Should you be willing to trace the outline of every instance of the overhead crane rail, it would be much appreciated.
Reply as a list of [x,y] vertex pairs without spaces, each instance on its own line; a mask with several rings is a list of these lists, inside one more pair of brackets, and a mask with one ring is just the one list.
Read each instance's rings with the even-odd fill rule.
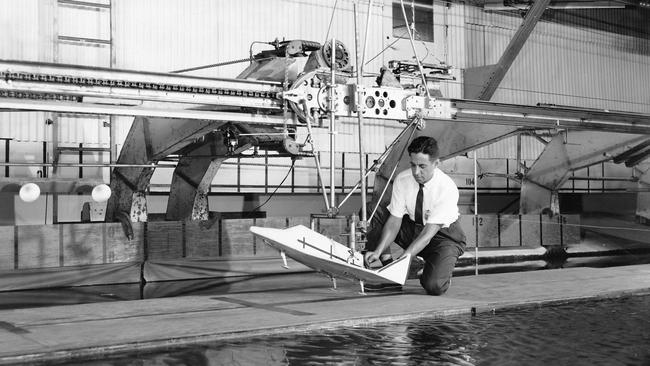
[[[0,97],[9,98],[41,99],[84,102],[89,98],[91,102],[101,104],[102,100],[95,100],[90,98],[108,98],[122,100],[122,104],[132,104],[136,101],[144,101],[174,103],[203,104],[277,110],[281,109],[281,101],[282,85],[277,82],[211,78],[164,73],[154,73],[51,64],[0,60]],[[109,100],[107,104],[121,104]]]
[[[370,87],[360,86],[353,83],[341,83],[337,73],[337,83],[333,85],[328,78],[328,72],[320,69],[301,75],[285,93],[282,82],[200,77],[174,74],[130,71],[41,63],[0,60],[0,110],[32,110],[96,114],[156,116],[175,118],[208,119],[268,124],[284,123],[281,117],[283,99],[289,100],[298,114],[326,116],[332,112],[338,117],[356,117],[359,110],[368,118],[408,121],[414,118],[487,124],[513,125],[525,128],[548,129],[569,129],[650,134],[650,115],[633,113],[579,108],[517,105],[482,101],[426,97],[416,90],[382,86]],[[330,104],[330,87],[334,85],[334,103]],[[364,100],[356,101],[359,89]]]

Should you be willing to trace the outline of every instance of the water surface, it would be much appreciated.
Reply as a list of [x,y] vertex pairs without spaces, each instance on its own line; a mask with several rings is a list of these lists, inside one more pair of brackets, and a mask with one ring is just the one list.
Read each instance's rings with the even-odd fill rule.
[[650,295],[504,310],[492,313],[423,319],[401,323],[394,323],[245,339],[189,346],[149,353],[138,353],[115,356],[102,360],[64,363],[68,365],[116,366],[139,365],[401,365],[650,365]]

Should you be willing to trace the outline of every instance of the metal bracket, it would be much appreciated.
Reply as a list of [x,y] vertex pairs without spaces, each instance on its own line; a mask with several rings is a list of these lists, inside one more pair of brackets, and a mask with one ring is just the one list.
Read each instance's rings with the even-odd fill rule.
[[409,118],[416,117],[442,119],[452,119],[457,109],[452,107],[452,103],[449,101],[419,96],[410,96],[405,99],[405,109]]

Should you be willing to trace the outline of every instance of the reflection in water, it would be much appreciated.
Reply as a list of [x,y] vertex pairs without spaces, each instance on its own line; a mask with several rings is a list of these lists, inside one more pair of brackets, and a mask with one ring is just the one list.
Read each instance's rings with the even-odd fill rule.
[[615,299],[500,311],[469,316],[460,316],[418,320],[402,323],[337,329],[307,333],[299,333],[190,346],[155,353],[122,355],[100,361],[66,362],[66,365],[120,366],[135,365],[149,366],[162,365],[406,365],[650,365],[650,295]]

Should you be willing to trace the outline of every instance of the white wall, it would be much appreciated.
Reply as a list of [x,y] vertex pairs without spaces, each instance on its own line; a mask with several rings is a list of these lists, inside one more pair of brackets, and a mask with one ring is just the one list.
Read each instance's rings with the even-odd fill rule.
[[[650,82],[650,41],[617,34],[541,21],[538,23],[491,100],[498,102],[533,105],[542,103],[646,113],[650,113],[650,98],[646,90]],[[467,29],[467,68],[495,64],[522,22],[520,18],[484,12],[477,8],[468,7],[466,19]]]

